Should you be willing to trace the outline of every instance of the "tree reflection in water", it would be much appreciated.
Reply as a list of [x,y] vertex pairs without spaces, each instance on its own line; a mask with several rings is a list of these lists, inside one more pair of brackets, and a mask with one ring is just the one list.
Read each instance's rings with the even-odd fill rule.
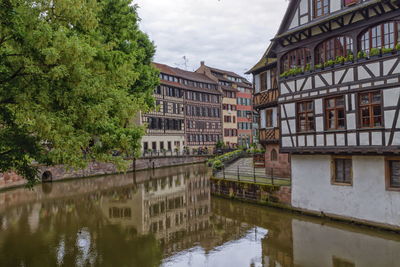
[[124,175],[119,175],[46,184],[35,187],[32,192],[22,188],[0,193],[0,266],[213,266],[396,266],[400,242],[398,236],[326,221],[295,215],[278,210],[215,198],[211,199],[208,179],[210,171],[202,165],[163,169]]

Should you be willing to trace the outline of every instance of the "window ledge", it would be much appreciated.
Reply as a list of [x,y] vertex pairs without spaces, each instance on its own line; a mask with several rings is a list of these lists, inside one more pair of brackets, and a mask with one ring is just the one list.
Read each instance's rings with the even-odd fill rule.
[[345,129],[327,129],[324,131],[331,133],[340,133],[338,132],[342,133],[343,132],[344,133],[348,131]]
[[341,186],[346,186],[351,187],[354,185],[351,183],[344,183],[336,182],[332,181],[331,183],[332,185]]
[[386,191],[399,192],[400,192],[400,187],[388,187],[387,186]]

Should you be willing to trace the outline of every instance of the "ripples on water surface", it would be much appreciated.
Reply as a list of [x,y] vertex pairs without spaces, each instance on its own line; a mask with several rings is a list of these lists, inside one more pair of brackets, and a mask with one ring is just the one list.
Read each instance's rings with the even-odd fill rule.
[[163,169],[132,174],[111,176],[45,184],[35,187],[32,192],[23,188],[0,193],[0,266],[178,266],[272,266],[329,266],[338,267],[367,266],[400,266],[400,235],[370,230],[327,221],[294,215],[277,210],[221,199],[211,198],[208,180],[210,173],[202,164],[184,167]]

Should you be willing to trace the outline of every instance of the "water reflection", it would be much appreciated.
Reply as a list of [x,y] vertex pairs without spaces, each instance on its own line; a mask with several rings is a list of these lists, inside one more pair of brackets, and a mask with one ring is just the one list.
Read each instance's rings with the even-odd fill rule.
[[33,191],[19,189],[0,193],[0,266],[208,266],[399,266],[397,254],[400,250],[400,236],[310,218],[297,216],[277,210],[220,199],[211,199],[208,180],[210,173],[202,164],[188,167],[170,168],[125,175],[119,175],[47,184],[35,187]]

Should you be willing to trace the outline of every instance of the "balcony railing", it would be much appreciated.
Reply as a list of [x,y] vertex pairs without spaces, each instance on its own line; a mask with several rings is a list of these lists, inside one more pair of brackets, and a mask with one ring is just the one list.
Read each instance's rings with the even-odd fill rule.
[[254,96],[254,105],[255,107],[266,106],[270,104],[275,104],[276,100],[277,101],[279,94],[278,89],[269,89],[271,90],[264,91]]
[[260,129],[259,131],[260,135],[260,143],[269,143],[278,142],[280,133],[279,130],[279,128],[274,128],[270,129]]

